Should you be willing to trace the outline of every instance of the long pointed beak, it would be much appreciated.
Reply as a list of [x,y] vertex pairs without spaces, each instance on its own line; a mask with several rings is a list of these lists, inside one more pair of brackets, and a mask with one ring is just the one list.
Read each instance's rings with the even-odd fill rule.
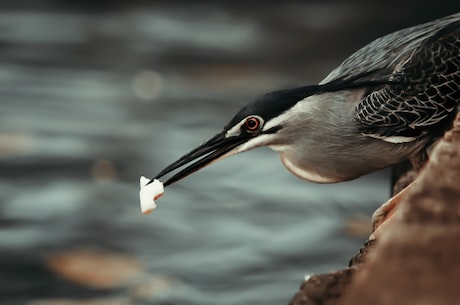
[[168,179],[163,186],[167,186],[182,179],[215,161],[219,160],[232,150],[248,140],[248,138],[243,136],[225,137],[225,131],[223,131],[216,135],[198,147],[183,156],[168,166],[155,176],[156,177],[149,182],[150,184],[154,179],[158,179],[178,168],[190,163],[192,163]]

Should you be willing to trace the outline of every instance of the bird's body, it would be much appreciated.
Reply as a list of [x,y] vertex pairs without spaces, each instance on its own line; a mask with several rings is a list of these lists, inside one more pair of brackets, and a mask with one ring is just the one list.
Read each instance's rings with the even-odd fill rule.
[[451,122],[460,101],[460,13],[393,33],[378,39],[354,53],[317,85],[276,91],[262,96],[239,111],[220,133],[167,167],[155,177],[158,178],[192,161],[196,161],[169,179],[165,185],[175,182],[207,165],[231,155],[261,146],[268,146],[280,154],[282,162],[292,173],[306,180],[322,183],[329,183],[350,180],[408,159],[416,163],[424,157],[425,151],[445,130]]
[[[292,172],[303,179],[316,182],[338,182],[352,179],[410,158],[417,167],[424,158],[426,148],[441,134],[450,121],[460,100],[460,13],[443,19],[399,31],[380,38],[356,52],[330,73],[320,84],[326,86],[335,83],[328,92],[308,96],[286,112],[283,116],[291,118],[292,125],[304,130],[286,131],[283,135],[283,128],[278,132],[282,134],[281,138],[292,143],[273,148],[280,153],[284,165]],[[344,88],[335,92],[335,86],[339,88],[345,84]],[[308,134],[308,137],[298,137],[299,134]]]
[[[362,135],[359,127],[354,121],[353,116],[356,105],[350,101],[356,100],[356,96],[363,96],[363,90],[356,89],[351,91],[342,91],[340,97],[344,101],[337,103],[336,93],[326,93],[321,95],[319,100],[317,95],[309,97],[303,102],[297,104],[292,111],[299,112],[298,116],[289,115],[293,125],[298,126],[296,130],[279,130],[282,140],[269,147],[279,153],[284,166],[297,176],[305,180],[320,183],[332,183],[350,180],[383,168],[403,160],[410,154],[416,153],[423,145],[425,141],[418,141],[414,143],[402,143],[397,145],[377,139]],[[309,137],[298,137],[297,134],[309,132]],[[305,119],[305,112],[309,113],[307,123]]]

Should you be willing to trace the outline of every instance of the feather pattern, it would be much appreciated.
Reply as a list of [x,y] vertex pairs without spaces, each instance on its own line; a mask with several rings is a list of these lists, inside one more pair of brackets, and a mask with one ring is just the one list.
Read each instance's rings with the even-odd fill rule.
[[378,39],[363,48],[344,61],[342,65],[335,69],[322,83],[326,85],[331,82],[345,81],[363,73],[366,69],[373,72],[368,74],[365,79],[360,78],[359,82],[372,81],[383,84],[368,87],[369,89],[355,108],[355,119],[361,131],[365,135],[385,140],[406,142],[436,130],[437,126],[446,124],[446,118],[451,117],[460,101],[460,13],[428,23],[396,32]]

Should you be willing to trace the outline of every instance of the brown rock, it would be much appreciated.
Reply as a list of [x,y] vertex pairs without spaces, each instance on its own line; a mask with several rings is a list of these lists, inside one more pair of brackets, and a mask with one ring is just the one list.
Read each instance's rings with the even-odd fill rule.
[[376,245],[368,257],[368,261],[356,274],[354,281],[347,292],[342,304],[422,304],[431,305],[460,303],[460,290],[457,285],[460,278],[460,201],[460,115],[458,115],[453,130],[449,131],[435,148],[426,167],[421,173],[401,202],[391,221],[384,228]]
[[402,165],[393,177],[394,192],[398,192],[416,178],[391,218],[379,230],[379,241],[367,242],[350,262],[350,268],[328,274],[312,276],[309,280],[305,281],[290,305],[325,304],[343,304],[347,305],[364,304],[380,305],[411,304],[436,305],[441,304],[460,304],[460,290],[457,285],[460,278],[460,196],[460,114],[458,114],[453,126],[431,153],[429,162],[418,176],[409,167]]
[[337,299],[341,297],[343,292],[343,288],[348,285],[353,273],[356,271],[352,268],[348,268],[333,273],[316,275],[310,276],[302,285],[299,292],[294,297],[290,304],[293,305],[330,305],[337,304]]

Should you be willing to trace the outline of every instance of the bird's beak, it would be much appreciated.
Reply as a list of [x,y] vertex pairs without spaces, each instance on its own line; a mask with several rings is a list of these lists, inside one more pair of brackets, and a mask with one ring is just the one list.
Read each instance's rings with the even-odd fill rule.
[[[204,143],[183,156],[168,166],[159,173],[158,173],[154,179],[158,179],[176,169],[188,164],[189,165],[168,179],[164,184],[164,187],[178,181],[206,166],[225,157],[237,153],[234,149],[248,140],[248,138],[241,135],[229,137],[226,137],[226,131],[221,132]],[[153,181],[152,179],[149,183]]]

